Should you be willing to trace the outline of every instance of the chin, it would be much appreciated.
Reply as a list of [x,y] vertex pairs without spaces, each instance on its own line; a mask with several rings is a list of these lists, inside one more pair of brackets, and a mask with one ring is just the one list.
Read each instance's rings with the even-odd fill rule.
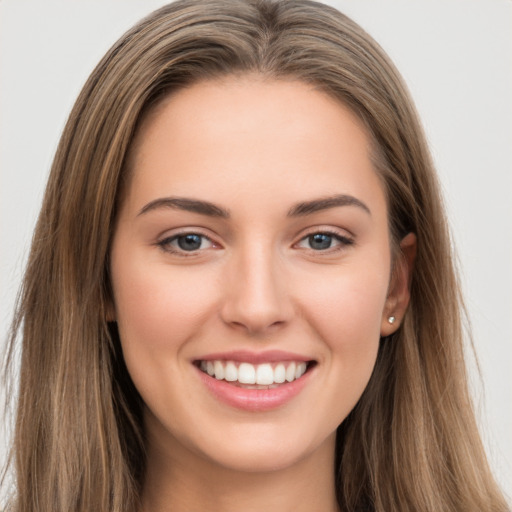
[[237,432],[219,436],[223,439],[208,438],[208,444],[201,446],[196,444],[195,448],[203,458],[207,459],[215,466],[236,472],[249,473],[266,473],[280,471],[299,466],[301,462],[316,456],[332,458],[334,451],[336,431],[319,436],[309,432],[291,432],[287,430],[284,436],[282,427],[260,425],[247,429],[242,425],[236,428]]

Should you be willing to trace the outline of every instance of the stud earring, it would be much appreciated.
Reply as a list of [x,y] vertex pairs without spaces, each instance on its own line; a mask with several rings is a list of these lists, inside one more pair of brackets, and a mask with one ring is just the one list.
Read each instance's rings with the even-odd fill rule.
[[388,316],[388,321],[391,325],[392,324],[395,322],[396,318],[394,316],[390,316],[389,318]]

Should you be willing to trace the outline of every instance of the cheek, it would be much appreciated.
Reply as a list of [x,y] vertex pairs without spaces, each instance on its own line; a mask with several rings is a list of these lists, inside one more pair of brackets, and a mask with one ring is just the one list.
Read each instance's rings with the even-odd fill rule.
[[208,286],[208,280],[196,270],[195,274],[185,269],[153,264],[145,258],[142,265],[134,256],[131,260],[113,260],[112,275],[117,323],[124,359],[129,373],[136,387],[148,406],[155,411],[164,404],[173,403],[178,392],[184,397],[187,390],[175,385],[171,377],[188,370],[187,343],[205,329],[205,317],[212,308],[212,303],[215,299],[212,286]]
[[316,335],[327,345],[333,358],[338,358],[348,369],[357,363],[372,365],[380,338],[381,319],[387,295],[388,281],[387,272],[378,270],[372,271],[369,267],[358,269],[339,269],[320,280],[312,281],[309,286],[305,283],[309,293],[302,292],[302,296],[308,298],[303,303],[304,315],[307,315],[309,325],[316,331]]
[[205,312],[210,310],[214,299],[214,290],[207,284],[211,281],[201,273],[183,269],[174,269],[170,267],[154,266],[150,264],[139,265],[135,262],[121,262],[113,272],[113,281],[116,310],[116,317],[124,350],[129,346],[133,350],[150,352],[154,350],[156,358],[168,351],[174,351],[178,349],[179,342],[185,340],[203,325]]
[[364,331],[367,323],[379,326],[380,316],[384,302],[384,296],[375,290],[375,282],[366,287],[363,281],[355,283],[349,280],[340,280],[329,283],[329,287],[320,294],[316,294],[311,297],[312,307],[315,311],[316,316],[323,319],[322,323],[326,328],[339,326],[363,328]]

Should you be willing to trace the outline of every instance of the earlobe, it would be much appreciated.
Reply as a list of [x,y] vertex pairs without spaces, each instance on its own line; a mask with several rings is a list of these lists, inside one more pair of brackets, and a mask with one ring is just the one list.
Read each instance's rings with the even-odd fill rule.
[[410,300],[410,287],[416,254],[417,244],[416,235],[413,233],[408,233],[402,240],[400,244],[400,250],[394,263],[390,284],[381,322],[381,336],[388,336],[396,331],[400,325],[404,316]]

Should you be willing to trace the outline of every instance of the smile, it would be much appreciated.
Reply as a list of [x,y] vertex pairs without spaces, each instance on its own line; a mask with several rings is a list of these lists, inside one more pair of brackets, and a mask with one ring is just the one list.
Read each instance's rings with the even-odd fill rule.
[[277,386],[286,382],[290,383],[301,377],[306,371],[308,367],[308,363],[301,361],[291,361],[256,364],[252,364],[248,362],[241,362],[218,360],[202,360],[197,363],[201,371],[218,380],[228,382],[251,389],[265,389]]
[[270,351],[263,354],[256,355],[245,352],[236,352],[225,354],[210,355],[206,358],[201,358],[194,361],[198,376],[211,395],[221,402],[237,409],[252,412],[259,412],[268,411],[285,406],[295,398],[314,377],[318,364],[316,360],[308,360],[278,351]]

